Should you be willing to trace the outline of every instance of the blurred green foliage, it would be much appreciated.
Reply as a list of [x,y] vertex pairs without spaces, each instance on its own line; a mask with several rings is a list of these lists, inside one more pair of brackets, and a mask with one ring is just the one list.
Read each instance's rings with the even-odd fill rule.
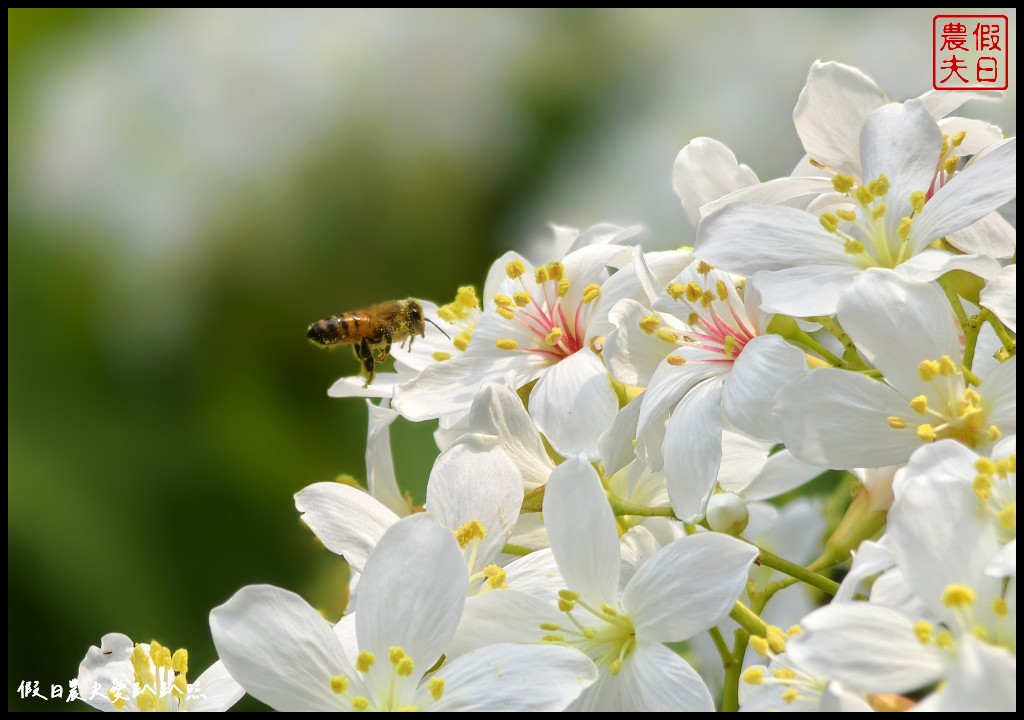
[[[347,473],[363,478],[366,410],[362,402],[327,399],[332,380],[357,371],[349,352],[321,353],[303,339],[307,324],[325,315],[407,295],[446,302],[460,284],[480,283],[493,257],[544,233],[544,223],[649,222],[656,247],[676,246],[693,237],[669,186],[671,159],[693,135],[715,134],[764,177],[788,173],[801,153],[788,116],[811,60],[828,56],[861,65],[895,96],[915,95],[927,87],[927,54],[909,75],[907,59],[928,51],[929,12],[881,16],[867,11],[662,12],[530,11],[275,13],[39,9],[9,11],[8,470],[9,710],[52,710],[57,702],[21,699],[16,690],[23,679],[66,686],[89,646],[111,631],[191,649],[193,674],[214,660],[207,613],[246,583],[272,583],[300,592],[334,618],[347,581],[340,560],[318,546],[298,520],[291,495],[307,484]],[[392,432],[398,478],[419,501],[435,452],[430,426],[397,422]]]

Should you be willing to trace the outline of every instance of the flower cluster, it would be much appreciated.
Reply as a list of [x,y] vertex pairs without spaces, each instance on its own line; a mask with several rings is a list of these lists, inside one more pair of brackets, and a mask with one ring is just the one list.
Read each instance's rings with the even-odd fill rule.
[[[535,261],[511,252],[495,261],[480,291],[464,286],[446,306],[420,301],[430,321],[423,340],[393,351],[395,372],[339,380],[329,394],[370,398],[365,489],[335,482],[312,484],[294,497],[301,518],[328,550],[345,558],[352,570],[352,601],[345,617],[332,625],[295,593],[269,586],[247,586],[210,615],[218,656],[211,709],[229,706],[243,690],[277,710],[709,711],[714,710],[1015,710],[1016,379],[1015,229],[998,211],[1015,199],[1015,140],[988,123],[948,115],[978,94],[933,92],[898,103],[853,67],[814,63],[793,115],[805,152],[791,176],[762,182],[719,141],[695,138],[676,158],[672,184],[697,228],[695,247],[646,253],[636,239],[641,229],[599,224],[581,233],[558,227],[548,256]],[[200,709],[169,650],[109,635],[82,663],[80,686],[106,683],[95,705],[107,709]],[[436,458],[421,508],[399,489],[392,463],[389,427],[397,419],[438,421]],[[111,694],[115,680],[142,693]]]

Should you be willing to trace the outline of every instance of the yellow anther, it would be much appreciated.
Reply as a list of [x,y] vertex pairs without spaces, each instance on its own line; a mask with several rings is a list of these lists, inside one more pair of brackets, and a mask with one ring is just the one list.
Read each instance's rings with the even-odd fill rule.
[[670,355],[666,357],[666,361],[669,365],[676,366],[681,366],[685,365],[687,361],[686,361],[685,357],[677,355]]
[[488,586],[493,589],[502,589],[507,588],[507,575],[505,570],[496,564],[490,564],[483,569],[483,573],[487,580]]
[[897,235],[901,240],[906,241],[908,238],[911,232],[913,224],[913,219],[910,217],[903,217],[897,229]]
[[980,457],[974,462],[974,467],[978,472],[986,475],[990,475],[996,472],[996,463],[988,457]]
[[786,645],[786,634],[780,627],[772,625],[766,625],[766,638],[770,647],[773,652],[778,653],[784,652]]
[[180,700],[184,699],[188,694],[188,683],[185,674],[178,674],[172,682],[171,693]]
[[731,335],[725,337],[723,345],[723,350],[725,355],[730,358],[734,357],[736,353],[737,339]]
[[557,295],[560,297],[565,297],[570,289],[571,284],[569,278],[563,277],[557,280]]
[[980,402],[981,398],[980,394],[972,388],[968,388],[964,393],[964,396],[971,406],[978,406]]
[[534,276],[535,281],[538,285],[547,282],[550,278],[549,273],[547,267],[543,266],[535,269]]
[[944,590],[941,597],[941,601],[946,607],[955,608],[964,608],[973,605],[976,600],[976,595],[973,589],[966,585],[960,584],[950,584]]
[[643,316],[639,322],[639,327],[647,334],[652,334],[656,332],[661,325],[661,321],[659,316],[655,314],[649,314],[644,316]]
[[698,313],[694,311],[689,313],[687,317],[687,324],[691,326],[695,326],[699,324],[700,320],[700,317]]
[[486,530],[482,522],[477,519],[473,519],[466,522],[459,528],[453,532],[453,534],[459,545],[463,549],[467,547],[472,540],[483,540],[486,536]]
[[518,348],[518,344],[515,340],[507,338],[498,338],[495,344],[498,349],[507,350],[514,350]]
[[174,672],[179,673],[186,673],[188,669],[188,650],[181,648],[175,651],[171,659],[171,666]]
[[922,191],[916,191],[911,193],[909,200],[912,207],[915,213],[920,213],[924,206],[927,198],[926,194]]
[[513,300],[518,307],[525,307],[531,303],[531,296],[528,292],[522,291],[513,292]]
[[389,649],[389,660],[394,667],[400,662],[402,658],[407,657],[407,654],[401,646],[391,646]]
[[780,697],[786,704],[791,705],[799,698],[799,694],[796,688],[788,688],[782,692]]
[[1008,532],[1015,532],[1016,526],[1016,505],[1015,502],[1000,510],[996,515],[999,524],[1002,529]]
[[917,414],[924,414],[928,409],[928,401],[926,396],[924,394],[917,396],[910,401],[909,405]]
[[600,286],[593,284],[589,284],[584,289],[582,295],[582,302],[589,304],[598,298],[601,291]]
[[505,306],[497,306],[496,309],[497,314],[508,320],[512,320],[514,317],[514,311],[512,308]]
[[927,645],[932,639],[934,629],[932,624],[926,621],[918,621],[914,623],[913,628],[915,635],[921,644]]
[[930,424],[920,424],[916,430],[916,435],[921,439],[927,442],[933,442],[937,436],[935,429]]
[[561,612],[571,612],[575,607],[575,601],[563,599],[560,598],[558,601],[558,607]]
[[[136,705],[141,712],[151,712],[156,711],[157,699],[152,690],[147,688],[136,698]],[[113,704],[120,710],[124,708],[125,701],[122,697]]]
[[151,641],[150,656],[153,663],[157,668],[171,669],[171,653],[169,648],[161,645],[155,641]]
[[330,686],[332,691],[336,694],[340,695],[345,693],[349,685],[349,680],[343,673],[335,676],[330,679]]
[[395,671],[398,676],[406,677],[412,675],[414,668],[414,663],[412,659],[406,656],[395,665]]
[[444,305],[446,306],[441,306],[438,310],[438,314],[439,318],[449,323],[454,322],[457,318],[456,314],[453,311],[448,305]]
[[471,286],[462,286],[458,289],[455,301],[458,305],[467,310],[475,308],[479,306],[479,301],[477,297],[475,288]]
[[870,188],[866,186],[860,186],[855,190],[854,195],[859,204],[866,207],[874,201],[874,195]]
[[692,303],[697,301],[703,296],[703,290],[699,284],[695,281],[692,281],[686,284],[685,291],[687,300]]
[[943,168],[946,174],[951,175],[955,173],[960,160],[959,156],[952,155],[943,160]]
[[849,222],[855,221],[857,216],[854,211],[841,209],[835,211],[835,213],[841,220]]
[[621,671],[623,667],[623,662],[619,659],[614,659],[609,665],[609,673],[613,676],[618,675]]
[[855,184],[854,178],[848,174],[839,173],[833,177],[832,184],[836,192],[845,194],[850,192],[853,188]]
[[973,490],[980,500],[987,501],[991,495],[992,483],[990,476],[982,475],[977,475],[972,484]]
[[583,628],[581,632],[586,639],[591,639],[595,638],[597,634],[597,631],[594,627],[588,626]]
[[357,655],[356,668],[359,672],[364,673],[368,672],[376,660],[374,653],[367,651],[362,651]]
[[546,631],[551,632],[558,631],[562,629],[560,625],[556,623],[540,623],[540,629]]
[[685,293],[685,286],[678,282],[671,282],[667,288],[667,292],[673,300],[679,300]]
[[949,355],[942,355],[939,360],[939,371],[942,376],[951,377],[959,374],[958,366]]
[[858,255],[864,253],[866,249],[864,243],[860,241],[852,239],[848,239],[844,241],[844,253],[851,255]]
[[992,442],[994,442],[1001,439],[1003,433],[998,426],[993,424],[989,426],[988,431],[989,437]]
[[700,300],[701,305],[706,308],[711,306],[714,301],[715,297],[713,293],[709,290],[704,290],[701,295]]
[[792,637],[804,634],[803,628],[800,625],[796,624],[789,627],[786,632],[788,636]]
[[748,684],[758,686],[764,681],[765,669],[763,666],[756,666],[751,666],[744,670],[741,676],[741,679]]
[[563,278],[564,274],[564,265],[560,262],[552,262],[547,267],[548,277],[553,280],[559,280]]
[[563,329],[554,326],[545,338],[545,343],[552,347],[559,344],[563,335]]
[[467,332],[461,332],[452,341],[453,346],[459,351],[464,352],[470,343],[471,337]]
[[760,636],[752,635],[750,638],[750,644],[760,656],[765,657],[769,654],[769,648],[768,641],[764,638]]
[[962,130],[954,135],[951,140],[952,147],[959,147],[965,139],[967,132],[966,130]]
[[905,418],[898,416],[890,416],[885,420],[890,428],[900,430],[906,428],[907,422]]
[[922,380],[926,382],[930,381],[939,374],[940,368],[939,362],[934,360],[924,360],[919,363],[919,375]]
[[886,175],[881,174],[869,184],[869,188],[875,197],[881,197],[885,195],[891,187],[891,184]]
[[972,635],[978,639],[986,642],[989,636],[988,630],[984,627],[980,625],[974,625],[971,630]]
[[827,212],[820,216],[819,221],[823,228],[827,230],[830,233],[834,233],[838,228],[839,219],[834,213]]
[[541,642],[559,643],[563,643],[565,640],[564,635],[558,634],[549,634],[541,636]]
[[574,601],[580,599],[580,593],[566,589],[558,590],[558,597],[562,599]]
[[516,259],[506,263],[506,274],[511,279],[516,279],[524,275],[526,271],[525,265],[521,259]]
[[796,678],[796,672],[788,668],[780,668],[773,671],[772,674],[774,678],[782,680],[792,680]]
[[513,305],[514,301],[510,296],[501,293],[495,295],[493,299],[496,305],[500,306],[505,307]]
[[943,649],[953,647],[954,641],[952,634],[948,630],[944,630],[936,635],[935,642],[936,646]]
[[427,682],[426,686],[431,695],[432,699],[436,701],[440,700],[443,695],[445,684],[445,679],[436,676]]
[[992,611],[995,616],[1000,618],[1005,617],[1008,613],[1008,605],[1005,599],[997,597],[998,598],[993,599],[991,607]]
[[678,340],[678,333],[667,326],[659,327],[656,333],[657,337],[665,342],[675,345]]
[[727,284],[723,280],[719,279],[716,283],[715,287],[718,298],[721,301],[726,301],[729,296],[729,289]]
[[590,347],[591,351],[598,355],[602,354],[606,338],[604,335],[592,336],[588,342],[588,346]]
[[697,274],[706,275],[711,272],[714,268],[713,266],[704,261],[699,261],[696,270]]
[[[123,710],[126,705],[126,700],[122,692],[118,692],[111,688],[107,690],[107,694],[108,698],[117,710]],[[151,691],[147,690],[143,694],[148,693],[152,699],[152,705],[149,709],[155,708],[155,699]],[[144,711],[142,704],[142,696],[140,695],[136,702],[140,709]]]
[[610,617],[618,617],[618,611],[608,603],[602,603],[600,607],[600,611],[604,614]]
[[944,157],[948,151],[950,147],[949,139],[948,135],[944,134],[943,133],[941,141],[939,157]]
[[876,220],[884,216],[888,209],[887,204],[885,203],[880,203],[871,209],[871,217]]
[[362,696],[356,696],[352,698],[351,703],[353,710],[358,711],[364,711],[368,709],[370,705],[369,700]]
[[438,362],[443,362],[452,358],[451,354],[446,352],[441,351],[437,351],[432,354],[432,359]]

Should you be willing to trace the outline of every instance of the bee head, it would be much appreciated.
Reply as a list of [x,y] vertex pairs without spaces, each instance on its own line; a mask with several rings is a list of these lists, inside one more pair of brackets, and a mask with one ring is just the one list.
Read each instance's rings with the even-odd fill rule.
[[425,335],[425,318],[422,307],[418,301],[414,300],[408,300],[406,304],[407,317],[412,335]]

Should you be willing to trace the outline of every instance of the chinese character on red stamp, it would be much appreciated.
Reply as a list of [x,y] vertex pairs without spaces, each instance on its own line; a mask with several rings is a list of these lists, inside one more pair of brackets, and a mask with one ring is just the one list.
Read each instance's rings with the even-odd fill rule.
[[1008,18],[1004,15],[936,15],[933,19],[933,87],[938,90],[1004,90],[1008,88]]

